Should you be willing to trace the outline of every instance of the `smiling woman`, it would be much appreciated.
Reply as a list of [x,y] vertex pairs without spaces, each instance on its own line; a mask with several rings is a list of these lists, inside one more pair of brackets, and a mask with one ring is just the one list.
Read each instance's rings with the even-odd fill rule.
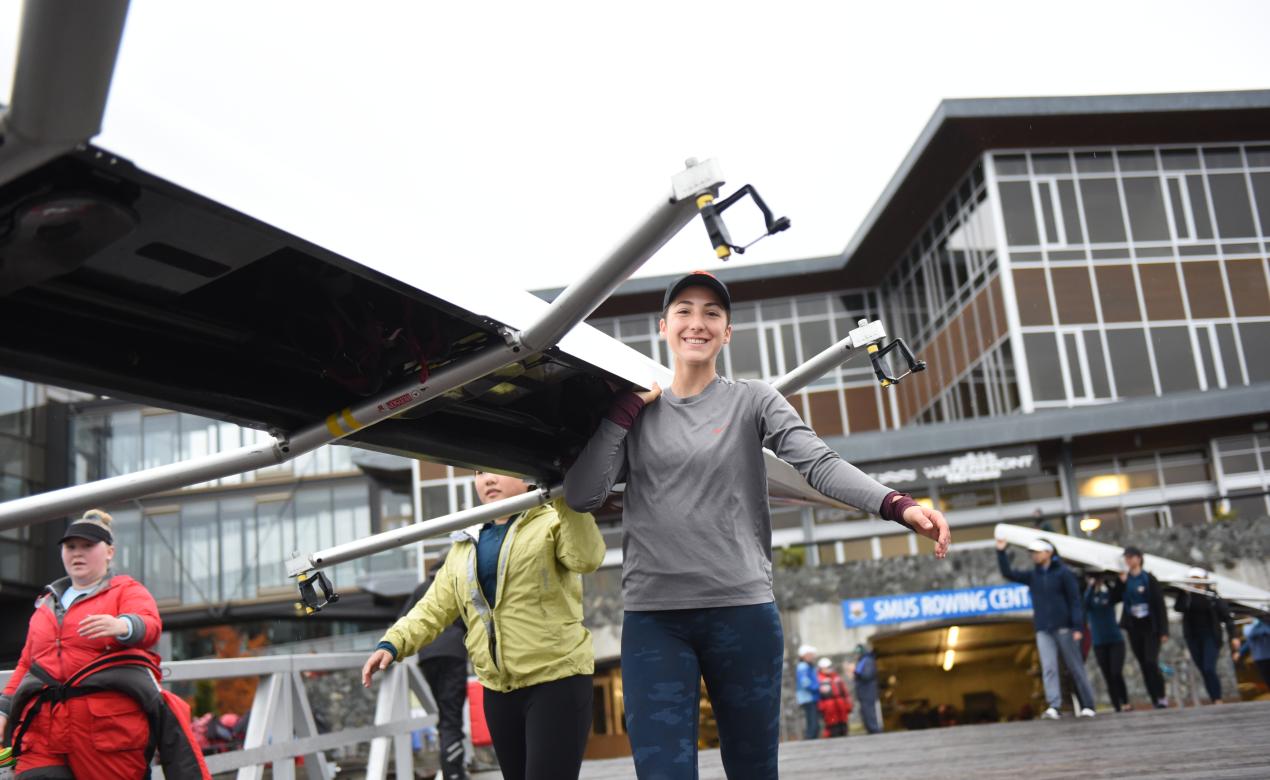
[[[724,379],[717,374],[718,356],[732,338],[730,291],[710,273],[696,271],[679,278],[666,289],[658,332],[673,357],[674,380],[664,393],[659,386],[619,396],[564,480],[566,502],[577,511],[592,511],[602,505],[613,486],[624,479],[622,675],[628,732],[639,778],[696,778],[695,752],[699,678],[704,678],[719,727],[723,763],[729,777],[776,778],[784,645],[772,589],[772,517],[768,506],[763,447],[794,466],[821,493],[899,523],[934,540],[938,557],[945,555],[950,539],[943,515],[885,487],[842,460],[800,418],[785,398],[766,381]],[[665,745],[691,745],[691,756],[660,749]]]

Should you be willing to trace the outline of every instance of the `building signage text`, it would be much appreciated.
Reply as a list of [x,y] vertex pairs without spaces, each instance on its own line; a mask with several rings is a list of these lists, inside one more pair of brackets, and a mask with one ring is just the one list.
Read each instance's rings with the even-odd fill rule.
[[997,614],[1007,612],[1030,611],[1032,607],[1027,586],[1011,584],[962,589],[844,600],[843,607],[845,624],[848,628],[904,622],[937,620]]

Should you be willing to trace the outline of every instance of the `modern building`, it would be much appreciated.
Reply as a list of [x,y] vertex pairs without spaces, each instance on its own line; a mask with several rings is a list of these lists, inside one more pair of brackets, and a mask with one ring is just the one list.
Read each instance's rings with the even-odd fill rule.
[[[346,607],[324,619],[298,621],[295,585],[285,577],[284,561],[296,551],[309,552],[414,522],[411,460],[339,446],[326,446],[282,464],[108,507],[116,539],[115,570],[141,579],[158,601],[175,658],[212,655],[213,626],[234,625],[245,643],[255,636],[271,644],[378,629],[396,614],[399,596],[417,583],[417,550],[411,546],[332,567]],[[10,499],[245,446],[268,434],[228,423],[0,377],[0,440],[3,444],[3,499]],[[55,542],[62,524],[39,524],[0,533],[0,588],[6,620],[25,621],[33,599],[46,583],[64,575]],[[21,645],[3,648],[3,657],[15,659]]]

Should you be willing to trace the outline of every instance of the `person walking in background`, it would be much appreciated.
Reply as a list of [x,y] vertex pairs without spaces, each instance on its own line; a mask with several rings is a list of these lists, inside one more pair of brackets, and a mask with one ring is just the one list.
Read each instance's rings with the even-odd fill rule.
[[861,719],[869,735],[883,732],[879,709],[879,686],[878,673],[875,656],[867,646],[861,644],[856,647],[857,660],[852,674]]
[[830,737],[847,736],[848,719],[852,708],[852,701],[846,684],[834,669],[832,662],[827,658],[821,658],[818,663],[820,690],[819,710],[825,727],[823,736]]
[[1115,605],[1119,600],[1117,589],[1109,587],[1102,574],[1092,573],[1088,576],[1083,602],[1095,657],[1107,686],[1112,706],[1116,712],[1133,710],[1128,698],[1127,689],[1123,675],[1123,667],[1126,654],[1125,641],[1117,619]]
[[1163,591],[1157,579],[1143,568],[1143,554],[1140,548],[1131,545],[1124,548],[1123,554],[1126,570],[1120,573],[1121,584],[1115,591],[1124,602],[1120,624],[1128,635],[1130,645],[1141,669],[1148,693],[1156,709],[1168,707],[1164,681],[1159,664],[1160,645],[1168,641],[1169,631]]
[[[468,656],[464,642],[466,629],[461,618],[450,625],[432,642],[417,653],[420,668],[437,704],[441,770],[444,780],[466,780],[463,722],[463,712],[467,699]],[[404,605],[398,617],[403,617],[425,596],[445,562],[447,553],[443,553],[432,569],[431,575],[420,584]]]
[[92,509],[70,525],[60,541],[61,557],[67,576],[49,584],[35,604],[20,659],[0,699],[0,732],[18,757],[16,773],[19,779],[139,780],[150,776],[150,761],[157,746],[165,777],[175,780],[211,779],[191,725],[189,705],[160,686],[160,657],[152,651],[163,629],[155,600],[145,586],[130,577],[110,570],[115,552],[110,514]]
[[820,732],[820,724],[818,707],[820,686],[815,664],[816,648],[805,644],[798,648],[799,660],[796,667],[796,700],[804,714],[805,720],[803,739],[808,740],[816,739]]
[[1244,626],[1244,642],[1236,656],[1240,657],[1249,653],[1266,687],[1270,689],[1270,624],[1259,618]]
[[1238,657],[1240,636],[1236,629],[1228,604],[1217,595],[1208,572],[1202,568],[1194,567],[1187,572],[1192,586],[1200,592],[1184,590],[1176,597],[1174,610],[1182,614],[1183,636],[1192,659],[1200,670],[1210,701],[1215,704],[1222,702],[1222,686],[1217,670],[1218,659],[1224,656],[1222,636],[1223,626],[1230,644],[1232,659]]
[[1071,675],[1080,705],[1077,717],[1094,717],[1094,700],[1079,647],[1084,623],[1078,580],[1062,562],[1051,543],[1042,539],[1035,540],[1028,545],[1034,566],[1031,570],[1015,570],[1011,568],[1005,539],[997,539],[999,573],[1006,579],[1028,585],[1030,593],[1044,688],[1048,706],[1041,717],[1056,720],[1061,717],[1062,699],[1059,667],[1060,657]]
[[[548,504],[456,532],[450,553],[424,597],[389,629],[362,668],[363,685],[369,688],[373,675],[431,643],[461,618],[467,628],[465,643],[476,674],[484,688],[484,707],[500,768],[505,780],[568,780],[579,775],[592,721],[594,654],[591,634],[582,622],[582,574],[597,570],[603,559],[606,545],[592,515],[572,511],[559,497]],[[525,494],[530,486],[516,477],[478,472],[474,483],[482,504]]]

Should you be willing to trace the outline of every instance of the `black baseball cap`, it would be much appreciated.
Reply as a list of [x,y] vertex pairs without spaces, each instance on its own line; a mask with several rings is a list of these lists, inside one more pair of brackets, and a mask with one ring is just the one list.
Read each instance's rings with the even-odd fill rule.
[[662,308],[663,312],[683,289],[690,286],[702,286],[713,290],[719,297],[725,310],[730,313],[731,309],[730,295],[726,286],[711,273],[701,270],[695,270],[673,282],[667,289],[664,298]]
[[60,545],[72,538],[82,538],[92,542],[105,542],[113,545],[113,538],[111,533],[100,525],[96,523],[80,520],[71,524],[59,541]]

